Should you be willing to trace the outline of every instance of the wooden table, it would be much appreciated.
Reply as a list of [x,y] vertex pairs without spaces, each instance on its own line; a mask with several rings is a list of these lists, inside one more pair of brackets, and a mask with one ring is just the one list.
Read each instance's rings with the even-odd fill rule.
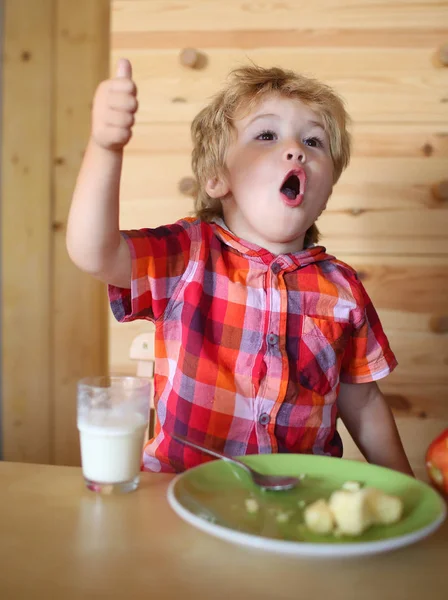
[[383,599],[404,600],[439,600],[447,598],[448,542],[448,521],[429,538],[415,545],[386,554],[354,559],[308,559],[280,556],[233,545],[202,533],[182,521],[167,504],[166,492],[171,475],[142,474],[141,487],[134,493],[121,496],[100,497],[85,489],[80,468],[27,465],[16,463],[0,463],[0,599],[6,600],[118,598],[123,599],[151,599],[258,600],[268,599],[357,600]]

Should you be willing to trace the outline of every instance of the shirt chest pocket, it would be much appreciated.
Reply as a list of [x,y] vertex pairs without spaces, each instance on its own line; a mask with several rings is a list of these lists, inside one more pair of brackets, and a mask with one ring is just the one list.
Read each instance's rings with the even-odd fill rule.
[[349,340],[351,324],[303,315],[302,330],[299,345],[299,355],[298,364],[300,385],[317,393],[322,396],[329,394],[338,384],[342,361]]

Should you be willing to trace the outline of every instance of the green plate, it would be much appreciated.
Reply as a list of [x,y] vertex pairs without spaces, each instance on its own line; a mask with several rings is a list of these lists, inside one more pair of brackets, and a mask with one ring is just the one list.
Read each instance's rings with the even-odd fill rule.
[[[221,460],[206,463],[178,475],[171,483],[168,490],[168,501],[178,515],[197,528],[229,541],[279,553],[303,555],[346,556],[384,552],[413,543],[427,536],[437,529],[446,517],[446,505],[440,495],[429,486],[410,477],[388,469],[361,462],[320,456],[290,454],[247,455],[240,459],[261,473],[303,476],[301,484],[292,491],[265,491],[258,488],[244,470]],[[383,526],[373,526],[357,537],[312,534],[306,527],[303,520],[304,506],[320,498],[327,498],[346,481],[357,481],[400,497],[404,504],[403,517],[397,524]],[[259,509],[255,512],[248,512],[246,503],[247,499],[255,499]]]

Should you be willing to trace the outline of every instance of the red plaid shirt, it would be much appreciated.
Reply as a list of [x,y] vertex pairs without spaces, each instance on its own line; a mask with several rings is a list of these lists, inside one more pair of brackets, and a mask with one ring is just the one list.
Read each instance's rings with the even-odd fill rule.
[[108,287],[112,311],[120,322],[147,318],[155,323],[155,401],[157,420],[154,438],[146,444],[142,467],[149,471],[177,472],[209,460],[206,456],[172,439],[171,432],[179,433],[231,455],[280,452],[307,453],[342,456],[342,444],[336,429],[337,399],[340,382],[353,383],[369,382],[385,377],[397,364],[372,303],[353,269],[326,253],[325,248],[318,245],[293,254],[277,255],[234,236],[221,221],[207,223],[193,219],[184,219],[172,225],[124,232],[132,257],[132,289]]

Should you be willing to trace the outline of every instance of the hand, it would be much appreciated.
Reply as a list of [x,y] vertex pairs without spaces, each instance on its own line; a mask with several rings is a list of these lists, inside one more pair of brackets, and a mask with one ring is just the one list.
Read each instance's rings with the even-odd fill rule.
[[132,70],[131,63],[126,59],[120,59],[117,65],[116,76],[99,84],[95,94],[92,112],[92,130],[91,135],[94,142],[101,147],[108,150],[119,151],[128,143],[132,135],[132,129],[135,120],[134,116],[138,108],[137,89],[132,77]]

